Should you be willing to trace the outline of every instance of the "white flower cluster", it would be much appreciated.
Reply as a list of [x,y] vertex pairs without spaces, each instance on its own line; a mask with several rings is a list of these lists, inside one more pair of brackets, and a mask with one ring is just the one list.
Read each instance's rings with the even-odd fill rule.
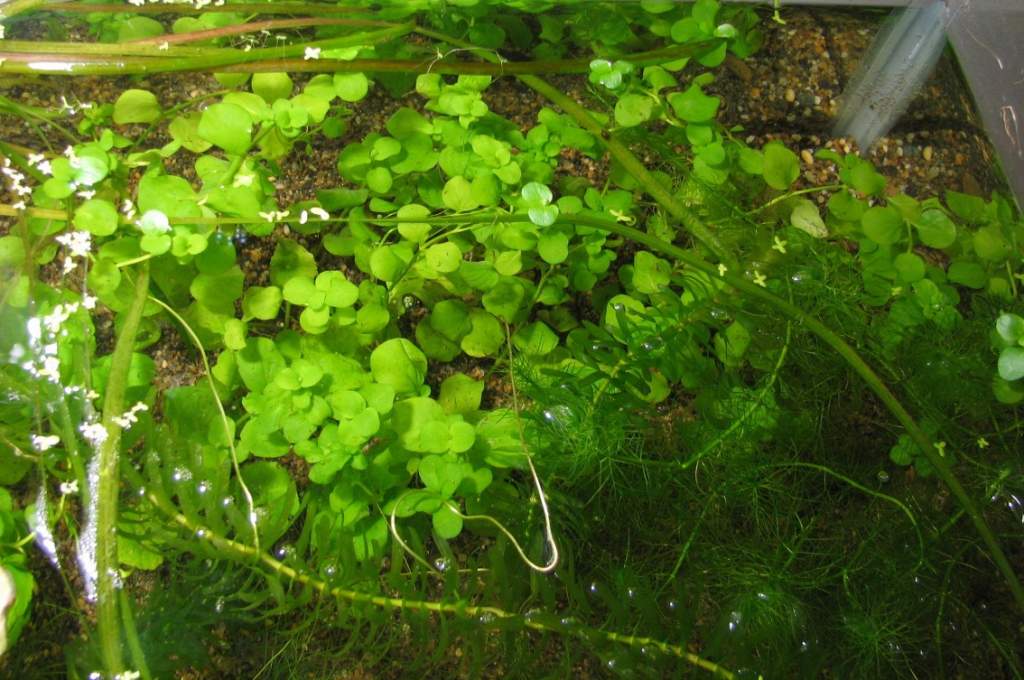
[[[138,680],[141,676],[140,671],[132,670],[114,674],[113,680]],[[88,675],[88,680],[103,680],[103,674],[97,670]],[[130,3],[141,6],[146,0],[129,0]]]
[[25,184],[25,175],[11,165],[10,159],[5,157],[2,166],[0,166],[0,174],[3,174],[8,180],[10,184],[10,190],[20,198],[13,206],[16,210],[24,210],[27,206],[23,197],[31,195],[33,189]]
[[289,216],[289,212],[287,210],[283,211],[258,212],[259,216],[263,218],[268,222],[277,222],[283,220]]
[[108,433],[106,429],[100,422],[94,421],[81,424],[79,430],[85,439],[95,448],[99,447],[108,439]]
[[72,480],[68,482],[61,482],[59,487],[62,495],[69,495],[73,494],[78,493],[79,489],[78,484],[78,480]]
[[304,51],[304,60],[316,60],[320,58],[322,48],[318,47],[306,47]]
[[33,434],[30,438],[33,449],[37,452],[41,453],[50,449],[60,443],[60,438],[55,435],[41,435]]
[[68,252],[63,261],[62,270],[64,274],[70,273],[75,268],[76,264],[75,258],[86,258],[91,250],[91,235],[89,232],[80,230],[58,235],[55,240],[63,246]]
[[59,383],[60,375],[59,370],[60,366],[57,354],[57,344],[53,342],[44,342],[43,333],[43,320],[38,317],[33,317],[28,320],[26,327],[28,338],[29,350],[26,354],[25,348],[18,344],[13,345],[10,355],[11,363],[19,363],[22,368],[35,378],[45,379],[55,384]]
[[115,416],[112,418],[113,422],[123,429],[129,429],[134,423],[138,422],[138,412],[147,411],[148,407],[142,402],[138,402],[128,411],[121,416]]
[[310,214],[322,220],[327,220],[330,216],[328,212],[318,207],[314,207],[307,210],[301,210],[299,221],[300,225],[304,225],[308,220]]

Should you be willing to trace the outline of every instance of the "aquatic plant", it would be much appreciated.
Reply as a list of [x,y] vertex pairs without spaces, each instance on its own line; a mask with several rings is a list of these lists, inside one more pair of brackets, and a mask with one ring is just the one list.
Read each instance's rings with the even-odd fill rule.
[[[817,158],[836,165],[835,185],[799,188],[800,158],[778,141],[753,148],[718,123],[713,68],[758,47],[757,13],[713,2],[581,3],[555,18],[552,3],[522,0],[493,22],[488,3],[378,7],[226,3],[101,5],[16,3],[5,8],[0,74],[213,72],[218,86],[194,100],[170,103],[143,80],[108,102],[64,102],[63,115],[2,99],[3,110],[39,130],[38,149],[0,144],[10,201],[0,206],[11,227],[0,243],[3,290],[0,325],[3,484],[0,565],[18,594],[4,621],[12,641],[28,616],[33,582],[24,557],[32,538],[66,579],[69,544],[96,621],[78,613],[90,640],[68,656],[72,676],[163,677],[179,663],[210,664],[202,629],[281,620],[274,659],[326,634],[338,654],[381,665],[392,649],[411,668],[456,664],[472,675],[500,659],[563,675],[580,653],[615,673],[674,672],[678,660],[720,675],[814,673],[853,649],[874,676],[944,667],[948,658],[911,659],[922,639],[940,640],[943,616],[964,609],[982,582],[1005,618],[984,630],[1007,668],[1018,669],[1011,621],[1024,596],[1000,537],[1021,518],[992,511],[990,498],[1019,513],[1016,415],[1019,331],[1017,305],[1022,221],[1006,199],[958,194],[920,200],[888,191],[886,179],[861,157],[820,151]],[[285,201],[278,187],[289,159],[318,144],[336,144],[337,181]],[[492,110],[487,93],[497,77],[513,77],[549,102],[525,130]],[[83,16],[95,43],[11,39],[34,16]],[[151,350],[175,336],[200,366],[198,383],[166,388]],[[378,128],[355,135],[353,110],[375,89],[417,98],[392,107]],[[140,583],[194,584],[196,615],[169,600],[135,601]],[[565,154],[614,161],[604,183],[559,172]],[[563,657],[530,654],[533,631],[584,643]],[[584,105],[544,78],[568,72],[590,88]],[[180,654],[167,649],[164,631],[189,621]],[[942,597],[922,602],[916,584],[928,582]],[[998,357],[983,342],[996,316]],[[663,158],[662,168],[641,163],[638,147]],[[445,657],[457,642],[465,661]]]

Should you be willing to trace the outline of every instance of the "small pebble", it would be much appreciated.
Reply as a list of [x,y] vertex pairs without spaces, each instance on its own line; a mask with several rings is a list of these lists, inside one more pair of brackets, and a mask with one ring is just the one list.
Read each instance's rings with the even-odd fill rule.
[[784,97],[787,102],[791,103],[796,100],[796,95],[795,91],[791,88],[787,88],[784,93]]
[[811,166],[814,162],[814,158],[812,153],[808,149],[803,149],[800,154],[801,158],[806,165]]
[[922,152],[922,157],[923,155],[924,160],[930,162],[933,157],[933,148],[929,145],[924,148]]

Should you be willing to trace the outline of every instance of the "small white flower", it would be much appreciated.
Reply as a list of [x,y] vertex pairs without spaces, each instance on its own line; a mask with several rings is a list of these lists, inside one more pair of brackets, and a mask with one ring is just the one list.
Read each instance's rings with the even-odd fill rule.
[[91,249],[91,234],[86,231],[79,230],[57,236],[55,240],[62,245],[70,250],[70,254],[74,257],[84,257],[88,255]]
[[5,37],[5,28],[3,24],[0,24],[0,39],[4,39]]
[[78,493],[79,489],[77,480],[72,480],[68,482],[62,482],[59,487],[62,495],[69,495],[73,494]]
[[718,266],[718,271],[720,276],[724,276],[727,273],[728,269],[726,265],[720,263]]
[[166,51],[169,50],[169,42],[165,41],[164,41],[159,44],[158,49],[162,51]]
[[105,427],[99,422],[82,424],[79,429],[85,439],[91,443],[94,447],[98,447],[106,441],[108,437],[108,433]]
[[329,213],[325,210],[318,207],[314,207],[309,210],[311,214],[317,217],[322,220],[328,220],[330,217]]
[[304,225],[307,223],[309,214],[307,210],[302,210],[300,214],[299,223],[300,225]]
[[13,208],[18,211],[24,211],[27,207],[27,206],[24,200],[20,200],[13,204],[12,205]]
[[138,680],[141,676],[141,672],[133,670],[131,671],[125,671],[116,675],[115,676],[115,680]]
[[81,198],[85,200],[89,200],[94,197],[96,192],[93,190],[80,190],[76,195]]
[[315,60],[320,58],[321,48],[317,47],[306,47],[304,53],[304,60]]
[[60,438],[55,435],[39,435],[33,434],[31,437],[32,446],[34,450],[40,453],[47,451],[60,443]]
[[254,176],[249,174],[239,174],[235,176],[232,186],[235,188],[251,186],[253,182]]
[[97,302],[97,298],[88,294],[83,294],[82,301],[81,303],[82,307],[88,310],[93,310],[95,307]]

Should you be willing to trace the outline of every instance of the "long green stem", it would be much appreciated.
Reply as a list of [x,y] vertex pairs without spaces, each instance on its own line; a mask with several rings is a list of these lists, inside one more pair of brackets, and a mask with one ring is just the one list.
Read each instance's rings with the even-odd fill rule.
[[144,492],[147,499],[170,520],[184,529],[184,533],[194,538],[199,536],[225,558],[241,561],[248,564],[258,563],[277,574],[313,589],[323,596],[354,603],[363,603],[395,610],[420,611],[471,618],[487,618],[521,622],[524,627],[539,631],[563,634],[572,633],[591,639],[598,638],[636,648],[645,647],[677,657],[718,677],[731,679],[736,677],[733,673],[717,664],[689,651],[685,647],[650,638],[613,632],[577,625],[566,627],[528,616],[524,617],[496,607],[469,605],[461,603],[415,600],[377,595],[333,586],[306,572],[287,565],[268,554],[246,544],[231,540],[195,523],[176,509],[171,501],[148,485],[136,470],[126,466],[125,473],[131,483]]
[[97,620],[99,641],[104,668],[111,675],[124,671],[119,625],[118,604],[115,580],[118,567],[116,533],[118,512],[120,426],[114,421],[123,414],[128,373],[135,340],[149,288],[148,263],[143,263],[137,273],[134,293],[123,323],[112,357],[103,406],[103,425],[108,435],[98,450],[97,530],[96,536],[97,602]]

